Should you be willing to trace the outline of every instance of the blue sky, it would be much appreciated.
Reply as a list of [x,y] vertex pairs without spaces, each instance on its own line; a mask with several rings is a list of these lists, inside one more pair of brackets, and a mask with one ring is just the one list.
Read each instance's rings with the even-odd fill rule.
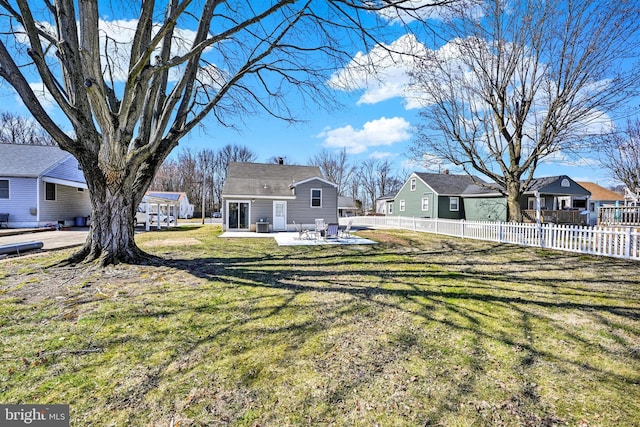
[[[303,122],[292,125],[264,114],[248,117],[238,130],[229,129],[220,125],[212,118],[206,119],[202,128],[197,128],[181,141],[179,146],[171,155],[177,155],[183,147],[196,150],[203,148],[218,148],[227,144],[243,145],[252,149],[258,156],[258,161],[265,161],[274,156],[286,157],[289,163],[306,164],[310,158],[324,149],[331,150],[346,149],[352,164],[357,164],[369,158],[390,159],[402,175],[415,171],[428,170],[411,161],[409,150],[413,140],[413,127],[419,123],[418,110],[413,99],[420,96],[414,91],[403,66],[390,66],[380,79],[371,79],[364,76],[353,76],[354,83],[350,91],[335,89],[335,97],[343,106],[328,111],[307,102],[305,106],[292,104],[299,101],[291,100],[293,110],[301,113],[296,117]],[[537,177],[565,174],[578,181],[591,181],[607,186],[615,183],[607,171],[600,168],[595,160],[590,158],[571,159],[558,155],[552,160],[548,160],[539,165],[536,173]],[[6,83],[0,82],[0,101],[5,109],[20,114],[27,114],[20,100],[8,88]],[[401,32],[397,32],[396,37],[386,40],[390,45],[408,43],[408,38]],[[461,172],[446,164],[441,168],[449,168],[453,173]],[[371,54],[371,52],[354,52],[354,56]],[[390,22],[390,26],[399,31],[399,27]],[[115,26],[121,30],[124,21]],[[126,31],[120,31],[120,36],[125,37]],[[111,18],[104,16],[105,22]]]

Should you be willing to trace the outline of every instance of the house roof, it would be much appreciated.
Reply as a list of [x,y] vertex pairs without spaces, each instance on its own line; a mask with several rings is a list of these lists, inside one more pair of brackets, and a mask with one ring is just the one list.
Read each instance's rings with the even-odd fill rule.
[[620,194],[603,187],[597,184],[590,182],[577,182],[580,186],[591,192],[591,200],[596,201],[624,201],[624,196]]
[[471,196],[488,195],[496,195],[500,193],[496,190],[480,185],[486,182],[480,178],[475,176],[473,178],[468,175],[458,175],[450,174],[428,173],[416,172],[415,174],[439,195],[444,196],[454,196],[467,195]]
[[338,198],[338,208],[341,209],[357,209],[357,207],[355,203],[353,198],[350,197],[340,196]]
[[[523,194],[532,194],[537,191],[544,194],[565,195],[580,195],[589,196],[590,192],[586,189],[582,187],[576,182],[566,175],[562,175],[558,176],[546,177],[538,178],[534,178],[527,187],[523,189]],[[562,184],[566,179],[569,183],[568,187],[563,186]],[[576,185],[571,185],[572,183]]]
[[33,178],[41,176],[55,166],[71,156],[71,154],[66,152],[55,146],[26,145],[22,144],[0,144],[0,176],[15,177],[24,177]]
[[149,196],[160,199],[164,199],[172,201],[178,201],[186,196],[186,192],[174,192],[156,191],[150,190],[145,193]]
[[292,197],[291,187],[299,183],[315,178],[325,181],[318,166],[308,166],[239,162],[231,162],[228,167],[227,176],[223,189],[223,195],[228,196],[273,197]]

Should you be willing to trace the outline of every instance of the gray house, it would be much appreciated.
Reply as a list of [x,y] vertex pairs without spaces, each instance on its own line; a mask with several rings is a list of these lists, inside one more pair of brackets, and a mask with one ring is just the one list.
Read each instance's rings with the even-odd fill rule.
[[408,179],[394,198],[387,199],[386,215],[432,218],[479,220],[502,221],[506,220],[506,199],[498,190],[482,185],[484,181],[477,177],[472,178],[466,175],[443,174],[414,172]]
[[588,209],[591,193],[569,177],[564,175],[533,179],[523,191],[520,201],[524,222],[537,222],[537,204],[540,209],[540,221],[564,224],[575,224],[586,223],[588,218],[580,214]]
[[54,146],[45,146],[14,144],[0,144],[0,213],[9,213],[8,225],[15,228],[34,227],[63,224],[68,225],[83,225],[91,210],[89,194],[84,176],[76,159],[70,154]]
[[294,223],[313,228],[315,224],[315,219],[324,219],[326,223],[338,223],[338,186],[324,179],[319,168],[314,166],[307,166],[235,162],[229,164],[226,181],[222,191],[223,214],[223,226],[224,230],[259,231],[291,231],[296,229]]

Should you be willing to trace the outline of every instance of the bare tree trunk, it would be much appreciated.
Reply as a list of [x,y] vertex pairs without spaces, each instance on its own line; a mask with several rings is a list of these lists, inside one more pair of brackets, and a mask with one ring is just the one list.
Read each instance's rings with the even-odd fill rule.
[[119,187],[115,193],[105,186],[93,185],[89,181],[92,209],[90,231],[86,242],[82,249],[71,257],[70,262],[96,262],[101,266],[122,262],[135,264],[150,257],[137,247],[134,237],[134,217],[138,204],[133,189],[125,185]]
[[515,222],[522,222],[522,212],[520,202],[520,181],[508,181],[507,184],[507,204],[508,220]]

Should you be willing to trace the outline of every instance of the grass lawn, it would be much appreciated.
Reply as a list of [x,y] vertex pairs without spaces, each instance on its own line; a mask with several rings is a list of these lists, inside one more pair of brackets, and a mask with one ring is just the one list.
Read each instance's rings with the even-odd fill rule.
[[400,231],[363,231],[358,234],[380,243],[366,246],[278,247],[273,239],[222,239],[219,228],[195,226],[138,235],[139,246],[166,259],[161,265],[119,265],[101,271],[55,266],[69,251],[0,261],[0,403],[70,403],[72,426],[440,426],[632,426],[640,423],[640,263]]

